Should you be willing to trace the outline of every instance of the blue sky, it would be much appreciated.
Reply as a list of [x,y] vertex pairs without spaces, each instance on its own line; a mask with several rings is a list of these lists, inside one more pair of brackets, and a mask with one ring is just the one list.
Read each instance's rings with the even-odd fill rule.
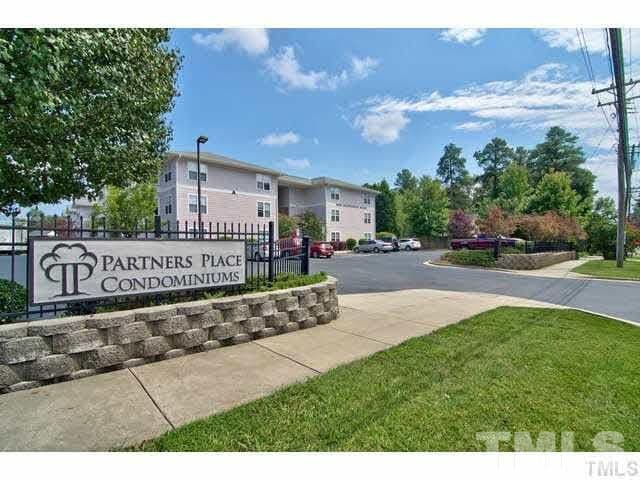
[[[171,44],[179,49],[184,57],[179,79],[180,96],[170,117],[174,129],[173,150],[194,150],[195,137],[203,133],[210,138],[206,150],[302,176],[331,176],[356,183],[373,182],[386,177],[391,183],[400,169],[407,168],[418,174],[433,175],[445,144],[453,142],[462,147],[471,172],[479,172],[472,155],[496,135],[505,138],[512,146],[532,147],[541,141],[548,126],[559,124],[579,135],[589,159],[586,165],[599,176],[598,187],[603,194],[615,193],[615,135],[609,130],[602,112],[597,109],[575,29],[557,30],[504,29],[196,29],[173,29]],[[584,30],[598,86],[610,84],[603,30]],[[640,30],[624,31],[625,42],[640,51]],[[638,141],[637,118],[632,118],[632,141]],[[633,70],[638,73],[639,64],[633,60]],[[603,102],[612,99],[603,94]]]
[[[179,83],[181,95],[171,116],[175,134],[172,148],[192,150],[196,136],[205,133],[210,139],[207,150],[303,176],[332,176],[358,183],[386,178],[392,180],[401,168],[408,168],[418,174],[433,174],[445,143],[454,142],[462,147],[471,172],[478,172],[472,154],[495,136],[505,137],[510,144],[531,147],[540,142],[547,127],[557,123],[579,135],[589,158],[588,166],[600,176],[599,189],[608,195],[615,189],[614,135],[605,133],[607,122],[597,108],[575,29],[559,30],[503,29],[347,29],[217,30],[173,30],[172,42],[185,56]],[[602,30],[584,30],[598,84],[610,83]],[[629,36],[640,49],[639,31],[625,32],[625,46]]]

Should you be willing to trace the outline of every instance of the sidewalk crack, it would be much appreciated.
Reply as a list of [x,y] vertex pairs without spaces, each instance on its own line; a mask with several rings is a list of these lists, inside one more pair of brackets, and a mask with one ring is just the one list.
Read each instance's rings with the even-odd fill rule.
[[253,342],[253,343],[270,352],[287,359],[318,374],[322,374],[323,372],[318,370],[295,359],[287,355],[283,354],[264,345],[263,345],[256,341]]
[[131,368],[127,369],[136,380],[147,395],[153,404],[161,414],[166,421],[170,426],[172,430],[177,429],[165,413],[160,407],[159,405],[136,374],[135,374]]

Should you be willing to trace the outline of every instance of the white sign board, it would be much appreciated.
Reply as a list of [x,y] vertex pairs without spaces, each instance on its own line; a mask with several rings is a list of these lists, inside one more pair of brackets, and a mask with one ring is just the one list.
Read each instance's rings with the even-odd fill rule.
[[31,238],[29,254],[30,268],[29,284],[30,300],[33,305],[121,296],[199,289],[241,284],[245,284],[245,242],[236,240],[85,240],[37,239]]

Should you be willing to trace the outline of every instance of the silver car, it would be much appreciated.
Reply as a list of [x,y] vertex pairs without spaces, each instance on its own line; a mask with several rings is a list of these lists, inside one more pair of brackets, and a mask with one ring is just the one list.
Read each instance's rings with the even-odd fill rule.
[[420,241],[414,238],[407,238],[405,239],[400,239],[399,242],[399,249],[402,250],[409,251],[414,250],[418,250],[422,249]]
[[391,243],[380,240],[368,240],[364,239],[359,241],[358,245],[353,249],[354,253],[367,252],[379,253],[380,252],[387,253],[393,251],[393,246]]

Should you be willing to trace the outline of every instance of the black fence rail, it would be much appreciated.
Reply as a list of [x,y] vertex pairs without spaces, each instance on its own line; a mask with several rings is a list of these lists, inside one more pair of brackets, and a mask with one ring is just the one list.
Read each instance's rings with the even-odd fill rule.
[[576,244],[572,242],[554,241],[526,241],[524,248],[525,253],[539,253],[550,252],[571,251],[576,250]]
[[152,226],[148,220],[130,229],[112,228],[104,218],[90,218],[54,217],[50,222],[41,217],[37,219],[14,217],[8,223],[0,224],[0,278],[25,286],[29,285],[29,238],[41,237],[65,240],[114,239],[126,239],[144,241],[173,240],[241,240],[245,242],[246,253],[245,272],[246,284],[203,288],[166,293],[152,293],[90,301],[55,303],[33,306],[26,298],[23,308],[5,312],[0,307],[0,323],[25,321],[37,318],[52,318],[64,315],[90,313],[101,310],[133,308],[194,299],[205,294],[209,295],[239,293],[268,285],[283,274],[296,276],[309,274],[309,252],[310,242],[308,237],[283,239],[276,239],[273,221],[261,225],[236,222],[203,222],[199,229],[196,222],[181,221],[163,222],[156,216]]

